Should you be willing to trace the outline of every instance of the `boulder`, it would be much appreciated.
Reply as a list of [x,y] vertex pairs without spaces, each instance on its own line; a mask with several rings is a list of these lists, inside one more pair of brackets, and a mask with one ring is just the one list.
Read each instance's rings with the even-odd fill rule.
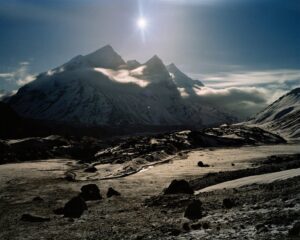
[[117,191],[110,187],[107,192],[107,198],[109,198],[113,196],[120,196],[121,194]]
[[96,184],[89,184],[81,187],[81,191],[80,196],[86,201],[98,200],[102,199],[102,197],[100,193],[100,191]]
[[38,216],[33,215],[29,214],[23,214],[21,218],[22,221],[33,222],[45,222],[50,221],[50,218]]
[[184,217],[185,217],[191,220],[194,220],[202,218],[203,214],[202,213],[202,202],[199,200],[193,200],[193,202],[189,204],[186,210],[185,209]]
[[43,202],[44,200],[44,199],[38,196],[36,197],[35,197],[31,200],[34,202]]
[[200,161],[196,164],[200,167],[209,167],[209,165],[207,164],[205,164],[201,161]]
[[65,217],[75,218],[79,218],[83,213],[86,209],[87,211],[87,206],[84,200],[79,196],[75,196],[77,197],[73,197],[70,201],[66,203],[63,210],[64,216]]
[[187,181],[183,180],[173,180],[169,186],[164,192],[164,194],[193,194],[194,192],[194,191],[191,187]]

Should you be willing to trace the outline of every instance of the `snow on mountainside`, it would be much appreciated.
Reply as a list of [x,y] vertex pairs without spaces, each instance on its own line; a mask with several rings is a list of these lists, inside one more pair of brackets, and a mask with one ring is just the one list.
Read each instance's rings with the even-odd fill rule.
[[196,96],[195,89],[200,89],[204,86],[200,81],[194,80],[189,77],[179,70],[173,62],[172,64],[168,65],[167,68],[176,86],[182,97],[191,96]]
[[[178,70],[175,65],[167,68],[156,55],[144,64],[140,64],[134,60],[126,63],[110,46],[106,46],[93,53],[83,56],[79,55],[63,65],[47,72],[40,74],[36,80],[19,89],[16,94],[7,101],[20,115],[29,118],[47,120],[92,126],[109,125],[109,126],[130,125],[187,126],[194,125],[198,126],[219,124],[232,121],[231,117],[209,106],[201,104],[197,98],[187,98],[192,93],[194,88],[199,88],[202,84],[189,78]],[[183,87],[187,94],[184,98],[180,91]]]
[[261,126],[284,136],[292,138],[300,138],[300,88],[296,88],[280,98],[254,117],[254,118],[249,121],[249,123],[254,124],[261,125]]

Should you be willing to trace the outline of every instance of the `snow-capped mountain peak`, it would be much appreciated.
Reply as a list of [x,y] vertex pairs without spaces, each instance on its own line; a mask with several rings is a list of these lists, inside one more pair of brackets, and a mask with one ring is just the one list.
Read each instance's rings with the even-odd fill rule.
[[171,64],[167,66],[167,69],[171,75],[173,80],[177,86],[178,88],[182,88],[185,89],[186,92],[190,92],[188,93],[191,94],[194,92],[193,88],[198,88],[202,86],[204,86],[200,81],[196,80],[194,80],[189,77],[181,71],[179,69],[174,63],[171,63]]
[[122,58],[110,45],[107,45],[85,56],[84,57],[91,67],[100,67],[105,68],[116,69],[120,66],[126,64],[124,60]]
[[[118,125],[145,126],[149,125],[156,126],[207,126],[232,121],[231,117],[210,106],[203,104],[196,97],[189,99],[184,95],[185,91],[176,84],[181,82],[176,78],[174,80],[161,59],[156,55],[143,64],[140,64],[136,61],[126,62],[109,45],[85,56],[79,55],[60,67],[38,75],[37,79],[21,88],[18,93],[8,100],[9,104],[14,108],[17,113],[24,117],[52,121],[93,126],[114,126]],[[182,81],[194,81],[181,72]],[[197,85],[193,82],[187,92]]]
[[162,80],[170,80],[170,76],[171,77],[162,60],[156,55],[155,55],[151,58],[144,64],[146,67],[144,70],[144,75],[148,77],[146,78],[151,78],[152,81],[158,82]]

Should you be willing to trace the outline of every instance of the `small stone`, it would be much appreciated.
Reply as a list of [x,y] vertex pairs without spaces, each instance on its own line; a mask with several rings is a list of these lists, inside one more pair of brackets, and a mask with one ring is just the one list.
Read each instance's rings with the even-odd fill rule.
[[85,210],[87,210],[87,206],[85,202],[80,196],[77,196],[73,198],[68,202],[66,203],[63,210],[64,214],[64,217],[77,218],[78,218],[82,215]]
[[23,214],[21,218],[22,221],[33,222],[45,222],[50,221],[50,218],[49,218],[38,216],[33,215],[29,214]]
[[185,217],[192,220],[198,219],[202,218],[202,202],[199,200],[193,200],[193,202],[189,204],[185,212],[184,217]]
[[84,170],[84,172],[90,173],[94,173],[98,171],[96,167],[92,166],[89,167]]
[[42,202],[45,200],[38,196],[36,197],[35,197],[31,200],[34,202]]
[[81,191],[80,196],[86,201],[98,200],[102,199],[102,197],[100,193],[100,191],[97,185],[95,184],[88,184],[81,187]]
[[107,192],[107,198],[109,198],[113,196],[120,196],[121,194],[117,191],[115,190],[111,187],[110,187]]
[[199,161],[197,165],[200,167],[209,167],[209,165],[207,164],[205,164],[201,161]]

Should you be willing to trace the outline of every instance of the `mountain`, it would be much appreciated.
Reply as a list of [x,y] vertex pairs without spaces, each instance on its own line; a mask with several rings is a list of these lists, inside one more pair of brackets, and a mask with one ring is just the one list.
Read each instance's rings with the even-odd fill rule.
[[195,91],[195,87],[197,89],[201,89],[201,87],[205,86],[200,81],[192,79],[178,69],[177,66],[173,63],[169,65],[168,64],[167,68],[172,78],[178,89],[182,95],[190,96],[194,96],[196,95]]
[[281,97],[261,112],[254,117],[254,118],[250,120],[250,123],[259,125],[267,129],[275,132],[286,137],[293,138],[300,138],[300,88],[296,88],[285,95]]
[[202,103],[196,98],[190,96],[194,88],[198,89],[203,85],[198,81],[194,81],[179,71],[175,65],[166,67],[158,56],[154,56],[144,64],[140,64],[136,61],[131,61],[127,64],[109,45],[85,56],[79,55],[61,66],[37,76],[36,80],[20,88],[18,92],[7,101],[17,113],[26,118],[60,122],[71,124],[89,126],[192,126],[200,127],[234,121],[231,117],[214,108]]

